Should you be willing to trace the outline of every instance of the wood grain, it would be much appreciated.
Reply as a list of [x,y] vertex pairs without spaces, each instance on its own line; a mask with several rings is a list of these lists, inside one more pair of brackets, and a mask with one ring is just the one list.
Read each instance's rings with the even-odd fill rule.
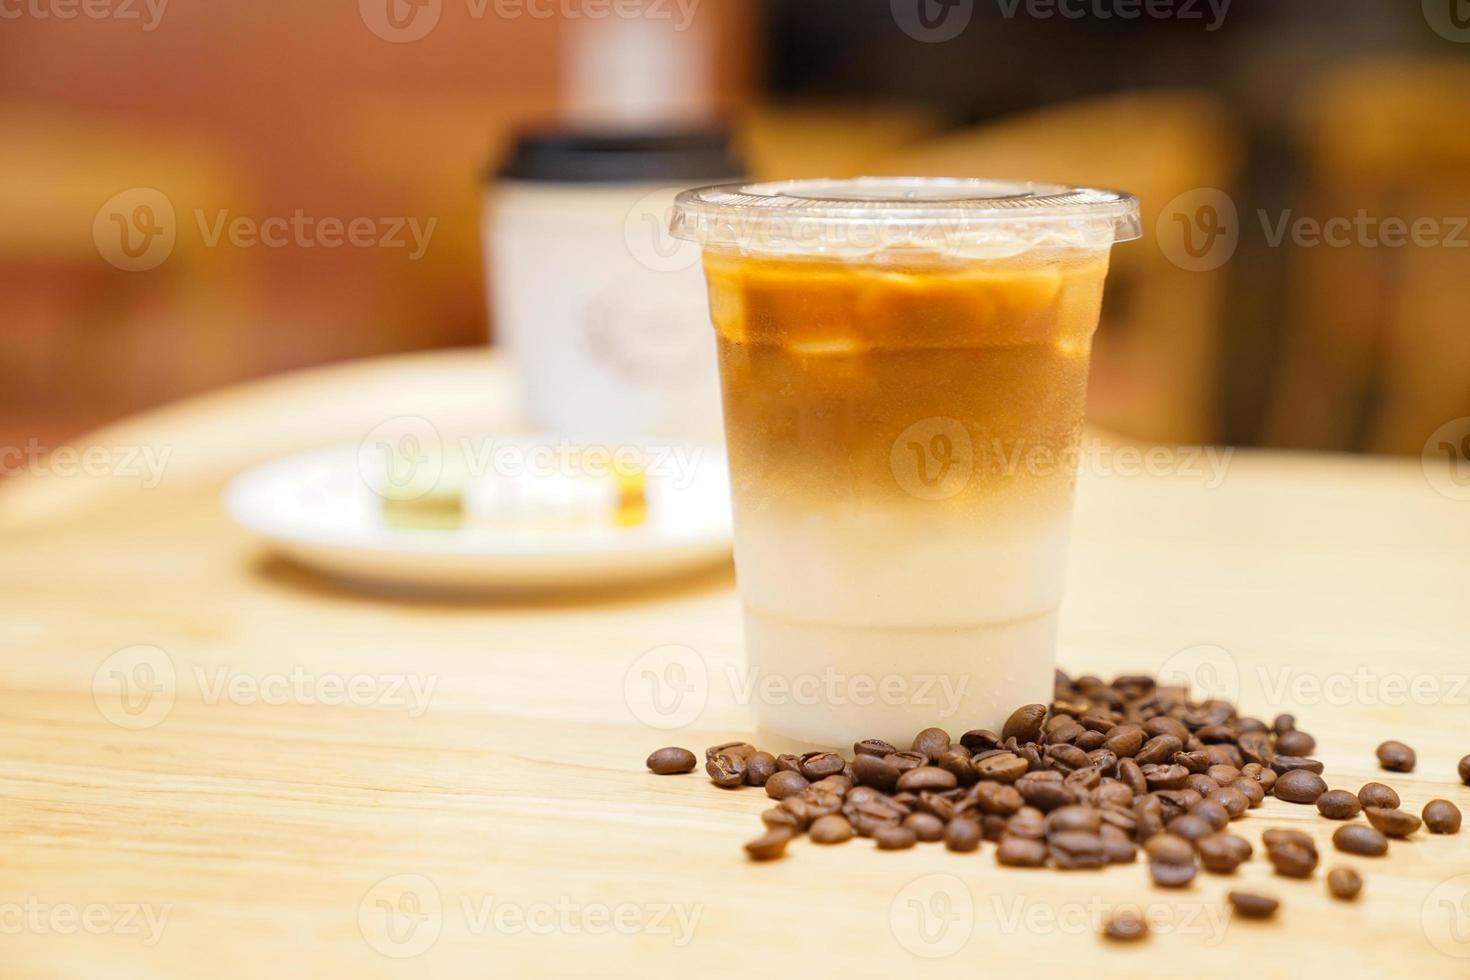
[[[809,975],[1055,975],[1097,955],[1099,976],[1162,970],[1170,957],[1200,977],[1232,976],[1251,959],[1267,974],[1465,976],[1470,966],[1470,905],[1453,905],[1470,876],[1470,833],[1396,843],[1388,859],[1339,859],[1315,810],[1271,801],[1234,827],[1258,845],[1258,856],[1231,879],[1203,874],[1182,893],[1151,889],[1143,864],[1091,873],[999,869],[991,845],[964,857],[933,847],[879,854],[864,840],[825,850],[799,840],[781,863],[749,865],[739,845],[757,832],[763,793],[719,791],[700,776],[654,777],[641,769],[645,754],[664,743],[700,748],[750,730],[728,671],[741,669],[737,599],[724,569],[653,589],[512,601],[361,596],[271,559],[223,519],[215,480],[180,475],[148,491],[100,496],[50,522],[10,522],[0,552],[0,828],[0,922],[7,974],[30,976],[748,976],[779,968]],[[1083,476],[1061,660],[1073,672],[1180,669],[1238,688],[1244,708],[1262,716],[1289,709],[1318,738],[1330,785],[1354,789],[1372,777],[1392,783],[1412,809],[1439,795],[1470,809],[1470,789],[1454,782],[1455,760],[1470,750],[1466,609],[1470,609],[1470,505],[1435,494],[1415,463],[1236,454],[1219,483],[1192,474],[1109,476],[1112,449]],[[709,671],[704,705],[687,728],[650,728],[628,672],[669,643],[692,649]],[[1259,854],[1260,830],[1300,826],[1319,838],[1324,866],[1309,882],[1275,878]],[[158,697],[138,717],[119,713],[116,650],[151,645],[167,657]],[[1104,947],[1093,919],[1124,901],[1172,918],[1138,948]],[[1223,893],[1241,886],[1279,894],[1284,910],[1271,924],[1221,921]],[[1389,736],[1414,744],[1421,762],[1411,776],[1376,773],[1372,747]],[[1352,905],[1329,899],[1322,874],[1337,862],[1360,868],[1368,884]],[[276,398],[298,405],[324,377],[265,390],[239,407],[268,415]],[[389,702],[393,677],[434,685],[425,711]],[[265,704],[251,686],[305,677],[308,693]],[[367,679],[357,703],[333,704],[330,677]],[[164,916],[155,942],[129,907]],[[396,939],[383,931],[384,904],[404,912]],[[66,923],[92,905],[96,934]]]

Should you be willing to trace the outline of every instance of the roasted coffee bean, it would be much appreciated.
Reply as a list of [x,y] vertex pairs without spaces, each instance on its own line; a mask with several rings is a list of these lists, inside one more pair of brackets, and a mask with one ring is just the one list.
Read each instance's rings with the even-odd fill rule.
[[1221,786],[1227,786],[1242,777],[1242,771],[1233,765],[1219,764],[1209,765],[1204,774]]
[[1178,816],[1169,821],[1166,826],[1167,833],[1193,841],[1216,832],[1217,828],[1204,818],[1190,813]]
[[978,778],[975,772],[968,753],[962,749],[949,749],[939,755],[935,760],[934,765],[954,775],[959,786],[968,786],[974,784]]
[[1273,732],[1278,736],[1295,730],[1295,717],[1288,713],[1281,713],[1274,718],[1271,727]]
[[849,841],[854,835],[854,830],[850,822],[844,817],[838,814],[827,814],[813,821],[808,830],[808,835],[815,844],[834,844]]
[[1220,783],[1201,773],[1195,773],[1188,776],[1185,785],[1199,793],[1206,799],[1220,789]]
[[1097,833],[1078,830],[1069,830],[1047,835],[1048,854],[1057,868],[1065,870],[1102,868],[1108,862],[1101,837]]
[[1165,734],[1152,737],[1133,756],[1134,760],[1141,766],[1157,765],[1166,763],[1173,759],[1174,755],[1183,750],[1183,744],[1177,737]]
[[931,760],[936,758],[943,752],[949,749],[951,742],[949,734],[942,729],[931,727],[923,730],[916,734],[910,746],[911,750],[925,754]]
[[1269,793],[1273,789],[1278,775],[1268,766],[1255,763],[1247,763],[1242,769],[1243,776],[1257,782],[1265,792]]
[[1142,728],[1136,724],[1129,723],[1112,728],[1106,735],[1103,745],[1120,758],[1132,757],[1142,748],[1147,738]]
[[1036,704],[1029,704],[1016,709],[1005,722],[1001,734],[1002,741],[1014,738],[1019,742],[1034,742],[1039,738],[1047,710],[1046,705]]
[[762,821],[768,828],[785,827],[794,830],[800,830],[803,825],[801,819],[790,811],[779,806],[775,806],[763,811],[760,816]]
[[944,833],[945,821],[928,812],[916,812],[905,818],[901,825],[912,831],[919,841],[931,842],[940,840]]
[[776,761],[774,756],[767,752],[759,751],[750,756],[746,763],[745,780],[748,786],[763,787],[776,770]]
[[1462,821],[1461,810],[1449,801],[1442,799],[1435,799],[1426,804],[1422,812],[1423,823],[1430,834],[1454,834],[1459,832]]
[[1005,832],[1012,836],[1022,837],[1030,839],[1039,839],[1044,837],[1045,831],[1044,815],[1037,809],[1029,807],[1024,808],[1006,819]]
[[831,775],[843,772],[847,764],[841,756],[833,752],[818,751],[806,753],[801,756],[801,774],[811,781],[815,781]]
[[1049,744],[1075,743],[1079,738],[1086,734],[1086,730],[1082,726],[1066,716],[1057,716],[1047,722],[1044,739]]
[[1068,744],[1048,745],[1044,754],[1048,766],[1065,774],[1090,765],[1090,760],[1087,753],[1073,745]]
[[1389,845],[1388,839],[1382,832],[1368,825],[1354,823],[1339,827],[1334,833],[1332,839],[1334,845],[1339,851],[1364,856],[1381,856],[1387,853]]
[[1173,763],[1184,766],[1193,775],[1204,775],[1212,765],[1208,751],[1202,750],[1176,752],[1172,758]]
[[792,829],[784,827],[772,827],[763,834],[747,842],[744,846],[749,858],[756,861],[766,861],[780,858],[785,852],[787,845],[795,835]]
[[1147,792],[1147,782],[1140,767],[1134,758],[1126,758],[1121,760],[1118,766],[1118,778],[1127,785],[1135,796],[1141,795]]
[[1006,831],[1009,818],[994,814],[986,814],[981,817],[980,824],[983,838],[987,840],[998,841]]
[[1039,840],[1006,833],[999,841],[996,852],[997,863],[1004,866],[1025,867],[1039,867],[1045,864],[1048,854],[1047,845]]
[[1279,901],[1275,898],[1247,892],[1229,891],[1228,898],[1236,914],[1249,919],[1267,919],[1273,917],[1279,908]]
[[949,821],[945,826],[943,836],[945,845],[948,850],[963,853],[972,852],[979,848],[982,838],[982,831],[978,822],[969,819],[957,818]]
[[1271,828],[1263,831],[1262,836],[1263,843],[1268,850],[1274,848],[1290,844],[1310,850],[1315,850],[1316,846],[1313,838],[1304,832],[1292,829],[1276,828]]
[[1052,771],[1038,772],[1026,774],[1014,784],[1027,805],[1034,807],[1044,812],[1075,802],[1075,795],[1065,784],[1059,773]]
[[1265,797],[1265,792],[1260,783],[1242,775],[1227,787],[1239,792],[1248,800],[1248,808],[1253,809],[1262,805]]
[[936,817],[942,822],[946,822],[954,816],[956,811],[956,804],[950,792],[924,791],[919,793],[915,811],[931,814]]
[[1189,777],[1189,771],[1182,766],[1175,764],[1165,765],[1147,764],[1142,766],[1143,775],[1150,790],[1175,790],[1184,788]]
[[1413,749],[1401,742],[1390,740],[1382,743],[1377,748],[1376,753],[1380,766],[1387,771],[1406,773],[1412,772],[1416,764],[1416,755]]
[[1398,793],[1390,787],[1380,782],[1368,782],[1357,793],[1360,802],[1363,807],[1377,807],[1391,809],[1399,808],[1401,802]]
[[1245,764],[1245,760],[1237,746],[1233,744],[1212,744],[1204,747],[1209,765],[1227,765],[1239,768]]
[[1237,788],[1230,786],[1225,786],[1209,796],[1206,802],[1210,802],[1220,806],[1225,810],[1229,819],[1234,820],[1244,815],[1251,805],[1250,798]]
[[1108,863],[1121,864],[1132,863],[1136,857],[1136,847],[1129,834],[1117,827],[1105,823],[1100,827],[1099,834],[1103,848],[1105,857]]
[[1195,790],[1186,788],[1176,790],[1158,790],[1150,794],[1160,800],[1163,807],[1163,815],[1166,821],[1186,813],[1203,799]]
[[1079,800],[1088,798],[1101,782],[1101,775],[1097,768],[1089,765],[1072,771],[1065,776],[1063,783]]
[[1068,805],[1056,809],[1047,814],[1045,821],[1047,835],[1070,831],[1079,831],[1095,833],[1101,825],[1101,814],[1097,809],[1079,805]]
[[1241,837],[1227,833],[1217,833],[1195,840],[1195,847],[1198,852],[1201,865],[1210,873],[1225,874],[1233,873],[1240,864],[1249,859],[1253,852],[1253,848],[1248,841]]
[[1420,817],[1399,809],[1393,809],[1374,807],[1366,807],[1363,812],[1371,825],[1389,837],[1406,837],[1419,829],[1422,823]]
[[706,762],[711,761],[717,756],[726,756],[743,760],[747,759],[758,751],[756,747],[746,742],[734,741],[707,747],[706,752]]
[[1030,767],[1027,761],[1019,756],[1009,752],[1003,752],[985,757],[974,763],[975,772],[980,779],[1011,783],[1026,775]]
[[646,761],[647,768],[655,774],[664,775],[687,773],[693,771],[697,763],[695,755],[687,749],[672,746],[659,749],[650,754]]
[[902,751],[892,753],[884,757],[884,761],[896,768],[901,772],[910,770],[927,764],[928,760],[923,754],[911,751]]
[[778,754],[776,761],[776,768],[778,772],[785,771],[800,772],[800,757],[794,754],[788,753]]
[[899,791],[919,792],[926,790],[948,790],[956,787],[959,783],[953,773],[934,766],[922,766],[906,771],[900,775],[897,784]]
[[1307,771],[1318,774],[1323,772],[1324,766],[1319,760],[1301,757],[1284,755],[1277,755],[1270,761],[1270,768],[1279,776],[1294,771]]
[[1277,753],[1292,756],[1302,757],[1310,755],[1316,746],[1315,739],[1307,733],[1299,730],[1292,730],[1279,735],[1276,741],[1275,746]]
[[1024,804],[1023,796],[1014,785],[988,781],[977,784],[974,797],[976,806],[984,813],[1008,816],[1019,811]]
[[1263,732],[1242,733],[1237,744],[1244,763],[1239,765],[1243,770],[1246,764],[1253,764],[1259,766],[1268,766],[1275,753],[1269,736]]
[[767,794],[771,799],[784,800],[809,788],[810,784],[808,780],[799,773],[787,770],[774,773],[767,780],[765,788]]
[[1109,919],[1104,930],[1104,935],[1107,939],[1118,942],[1130,943],[1140,941],[1149,937],[1149,928],[1147,922],[1138,912],[1124,910],[1113,914]]
[[1208,822],[1215,831],[1221,831],[1227,826],[1231,819],[1231,814],[1223,805],[1210,799],[1205,799],[1191,808],[1188,815],[1199,817]]
[[1311,875],[1318,863],[1318,855],[1314,847],[1309,849],[1296,843],[1285,843],[1275,847],[1268,847],[1267,856],[1278,874],[1289,877],[1305,878]]
[[1279,799],[1289,802],[1301,804],[1312,804],[1327,791],[1327,785],[1320,775],[1306,769],[1293,769],[1279,776],[1274,787],[1274,795]]
[[1093,801],[1099,806],[1112,805],[1131,809],[1134,794],[1131,788],[1126,784],[1115,779],[1103,779],[1095,789],[1092,794]]
[[912,829],[901,825],[886,825],[875,830],[872,835],[878,850],[900,850],[913,847],[917,841],[917,836]]
[[1152,862],[1183,864],[1187,863],[1192,864],[1195,858],[1194,846],[1190,840],[1172,833],[1161,833],[1150,838],[1145,844],[1145,850]]
[[813,783],[813,788],[822,791],[832,793],[844,797],[850,792],[853,787],[854,783],[850,775],[843,773],[825,777]]
[[1170,863],[1156,860],[1150,863],[1150,874],[1154,883],[1160,887],[1177,888],[1186,886],[1195,878],[1197,871],[1195,864]]
[[1336,820],[1347,820],[1357,816],[1361,811],[1362,807],[1356,795],[1348,791],[1342,790],[1329,790],[1317,798],[1316,805],[1320,813],[1326,818]]
[[1470,786],[1470,754],[1461,758],[1458,764],[1458,774],[1462,783]]
[[990,730],[976,729],[964,733],[961,737],[961,745],[973,753],[981,751],[992,750],[1000,746],[1002,739]]
[[865,755],[875,757],[880,759],[887,755],[899,751],[896,747],[881,739],[864,739],[854,744],[853,749],[854,758]]
[[896,786],[901,771],[885,760],[872,755],[865,754],[855,756],[851,764],[854,781],[861,786],[866,786],[890,793]]
[[744,784],[746,773],[746,763],[743,757],[724,754],[718,754],[706,762],[706,771],[711,781],[722,788],[735,788]]
[[1144,722],[1143,726],[1145,733],[1150,739],[1162,735],[1168,735],[1179,741],[1181,749],[1183,744],[1190,736],[1188,728],[1176,719],[1164,715],[1160,715],[1151,718]]
[[1344,867],[1336,867],[1329,872],[1327,878],[1328,891],[1336,898],[1342,900],[1351,900],[1357,897],[1361,890],[1363,882],[1361,876],[1352,869]]

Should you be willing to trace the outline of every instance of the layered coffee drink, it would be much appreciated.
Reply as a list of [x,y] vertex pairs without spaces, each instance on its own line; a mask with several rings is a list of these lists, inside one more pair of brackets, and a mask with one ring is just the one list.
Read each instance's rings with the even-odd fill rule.
[[[1090,349],[1115,229],[1094,237],[996,235],[995,221],[979,230],[954,222],[952,240],[905,228],[877,246],[796,248],[744,230],[744,239],[705,233],[704,263],[718,344],[736,523],[736,559],[758,722],[767,733],[837,746],[865,734],[901,739],[927,724],[998,729],[1014,704],[1049,699]],[[909,207],[991,207],[946,185],[939,202],[898,198]],[[852,199],[825,195],[851,211]]]

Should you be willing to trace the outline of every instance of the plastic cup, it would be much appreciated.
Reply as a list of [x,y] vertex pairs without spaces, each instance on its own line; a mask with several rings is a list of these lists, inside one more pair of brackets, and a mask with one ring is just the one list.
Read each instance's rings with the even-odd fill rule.
[[1091,340],[1096,329],[1111,246],[1139,235],[1137,200],[1129,195],[1100,189],[954,178],[859,178],[720,186],[686,191],[676,199],[672,233],[701,243],[719,362],[735,516],[735,555],[750,676],[746,678],[764,735],[836,747],[868,736],[903,746],[923,727],[1000,729],[1011,709],[1050,699]]

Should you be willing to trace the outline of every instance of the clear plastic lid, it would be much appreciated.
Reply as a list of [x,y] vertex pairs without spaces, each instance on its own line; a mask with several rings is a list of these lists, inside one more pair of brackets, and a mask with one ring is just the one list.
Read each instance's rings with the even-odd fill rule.
[[1111,190],[1043,183],[967,178],[863,177],[717,185],[684,191],[676,199],[671,228],[674,237],[742,251],[821,255],[858,255],[893,249],[931,251],[956,256],[997,257],[1039,248],[1106,248],[1116,243],[1141,236],[1138,203],[1133,195]]

